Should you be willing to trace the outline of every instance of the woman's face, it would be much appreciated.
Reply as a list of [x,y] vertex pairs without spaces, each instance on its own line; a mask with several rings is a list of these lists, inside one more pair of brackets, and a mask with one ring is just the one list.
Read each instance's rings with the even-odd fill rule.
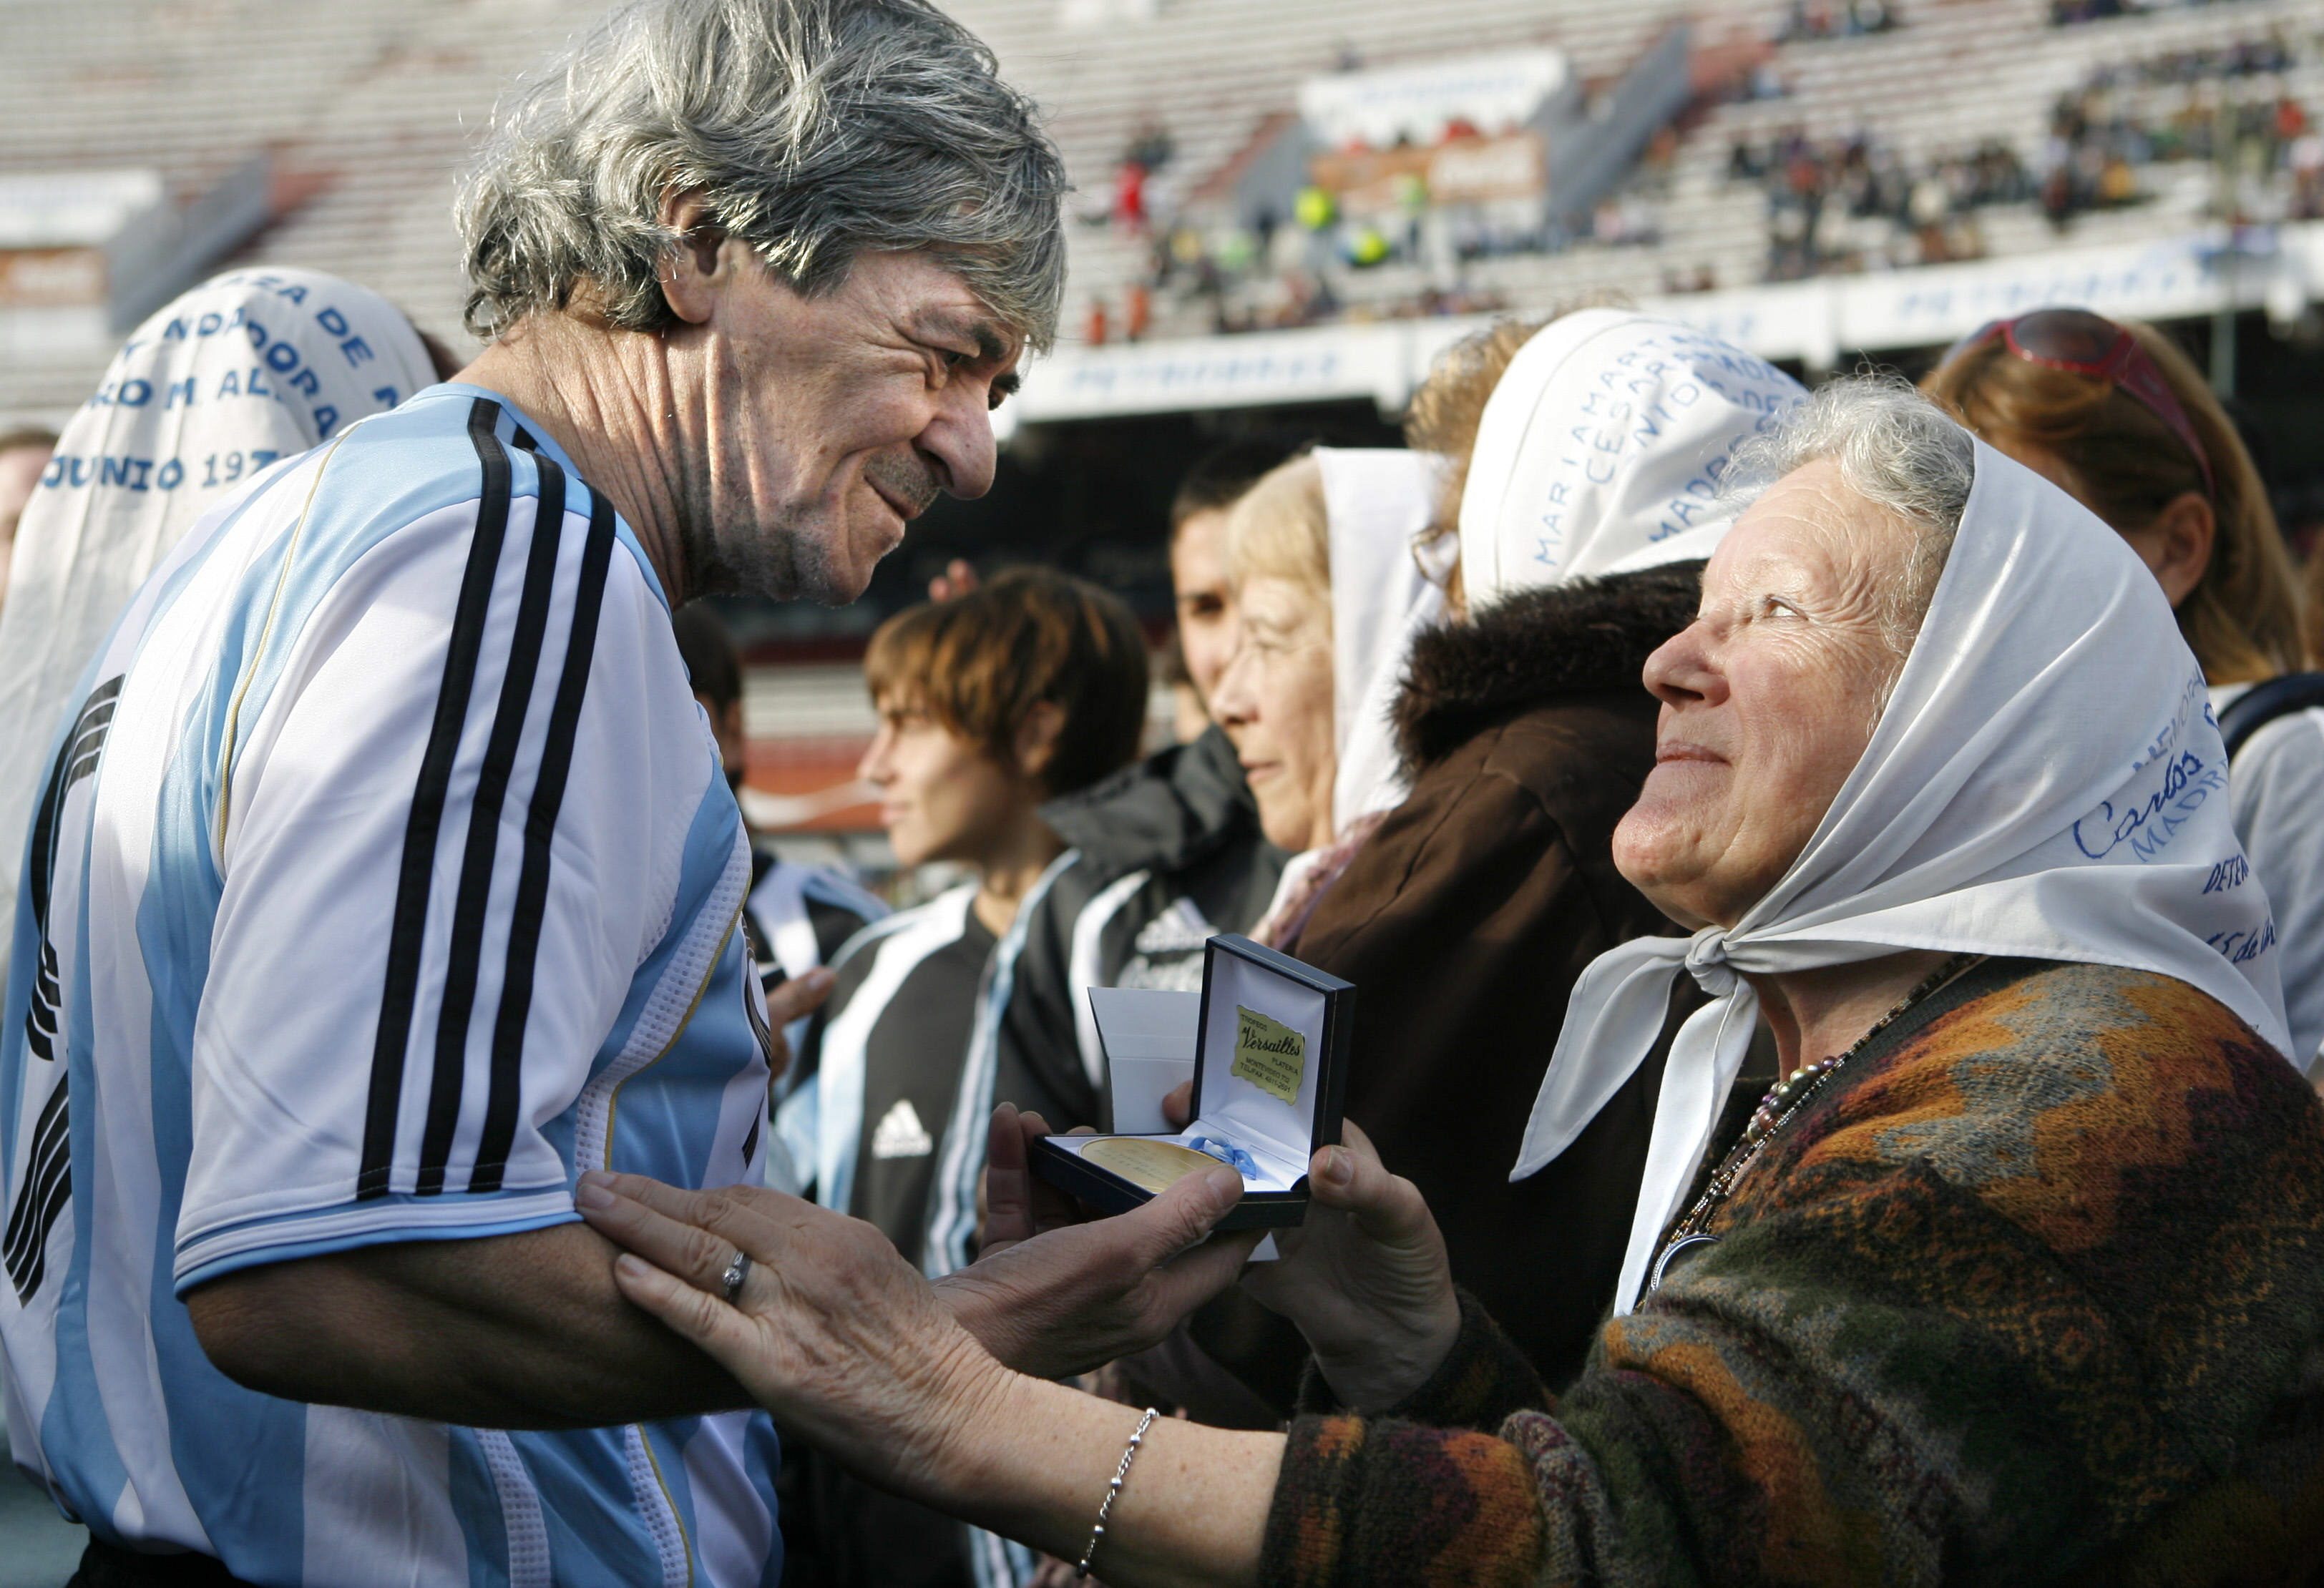
[[999,763],[979,745],[957,734],[918,704],[883,698],[877,702],[881,725],[859,767],[859,776],[879,788],[881,817],[899,865],[909,867],[944,859],[978,866],[1003,842],[1025,812],[1041,802],[1038,782]]
[[1707,565],[1698,620],[1649,656],[1643,678],[1661,702],[1655,769],[1613,837],[1617,867],[1681,924],[1731,926],[1783,877],[1802,851],[1868,744],[1880,693],[1898,664],[1881,626],[1880,590],[1898,575],[1915,544],[1910,528],[1843,485],[1836,464],[1819,461],[1785,476],[1741,518]]
[[1212,699],[1213,714],[1233,743],[1259,806],[1263,831],[1270,842],[1297,852],[1331,841],[1332,798],[1336,772],[1333,666],[1328,601],[1301,584],[1279,577],[1256,576],[1244,582],[1236,595],[1238,644]]

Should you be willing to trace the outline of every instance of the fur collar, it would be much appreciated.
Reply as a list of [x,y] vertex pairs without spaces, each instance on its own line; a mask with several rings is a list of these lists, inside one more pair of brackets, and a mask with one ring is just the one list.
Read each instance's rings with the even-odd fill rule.
[[1440,761],[1488,726],[1563,693],[1642,688],[1639,675],[1647,655],[1692,620],[1698,603],[1702,563],[1692,561],[1605,578],[1587,578],[1513,595],[1478,612],[1471,621],[1428,629],[1416,638],[1394,716],[1400,750],[1408,776]]

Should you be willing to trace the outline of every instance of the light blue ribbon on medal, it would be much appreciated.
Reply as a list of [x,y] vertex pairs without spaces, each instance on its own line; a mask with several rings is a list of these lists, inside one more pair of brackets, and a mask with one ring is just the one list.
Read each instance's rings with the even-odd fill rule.
[[1205,1136],[1191,1138],[1186,1144],[1191,1148],[1234,1167],[1247,1180],[1259,1179],[1259,1172],[1254,1158],[1246,1151],[1229,1143],[1218,1142]]

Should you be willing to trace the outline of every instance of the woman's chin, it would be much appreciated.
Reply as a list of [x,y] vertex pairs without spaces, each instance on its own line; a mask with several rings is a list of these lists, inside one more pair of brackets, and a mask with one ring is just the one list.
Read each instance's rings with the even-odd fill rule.
[[1262,815],[1260,831],[1269,844],[1288,853],[1300,853],[1313,847],[1311,825],[1304,817],[1296,821],[1269,822]]
[[1313,847],[1313,812],[1309,801],[1282,798],[1277,793],[1283,782],[1279,776],[1263,780],[1254,790],[1260,830],[1268,843],[1289,853],[1298,853]]
[[928,863],[937,858],[933,846],[922,840],[915,834],[900,833],[891,829],[888,834],[890,848],[897,867],[908,869]]
[[1611,839],[1611,857],[1619,873],[1660,909],[1676,918],[1675,899],[1665,897],[1681,891],[1702,871],[1701,858],[1706,847],[1699,825],[1687,822],[1650,797],[1644,797],[1619,822]]

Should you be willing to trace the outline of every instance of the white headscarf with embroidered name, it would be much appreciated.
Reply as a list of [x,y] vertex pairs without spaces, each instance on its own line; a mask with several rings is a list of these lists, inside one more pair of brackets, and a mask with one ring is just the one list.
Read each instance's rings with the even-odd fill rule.
[[229,271],[186,292],[143,323],[108,365],[98,390],[69,420],[18,528],[0,624],[0,741],[14,748],[0,767],[0,911],[13,912],[25,833],[44,767],[41,765],[80,677],[132,593],[207,509],[273,464],[315,446],[359,419],[394,406],[436,379],[425,347],[405,317],[375,293],[331,276],[300,269]]
[[1516,591],[1707,556],[1732,519],[1719,482],[1735,449],[1806,397],[1803,387],[1762,359],[1677,321],[1626,310],[1590,308],[1554,319],[1523,344],[1496,385],[1480,418],[1459,515],[1464,594],[1472,611]]
[[2061,490],[1979,442],[1964,519],[1916,642],[1865,752],[1789,871],[1731,928],[1706,927],[1689,939],[1640,938],[1601,954],[1580,978],[1511,1180],[1526,1178],[1559,1155],[1652,1050],[1663,1025],[1674,978],[1691,972],[1713,999],[1683,1023],[1667,1061],[1615,1308],[1628,1313],[1703,1153],[1757,1021],[1757,996],[1739,973],[1771,974],[1863,961],[1913,949],[2121,966],[2175,978],[2218,999],[2281,1051],[2287,1042],[2271,914],[2257,881],[2247,880],[2227,798],[2227,762],[2197,665],[2154,580],[2117,534]]

